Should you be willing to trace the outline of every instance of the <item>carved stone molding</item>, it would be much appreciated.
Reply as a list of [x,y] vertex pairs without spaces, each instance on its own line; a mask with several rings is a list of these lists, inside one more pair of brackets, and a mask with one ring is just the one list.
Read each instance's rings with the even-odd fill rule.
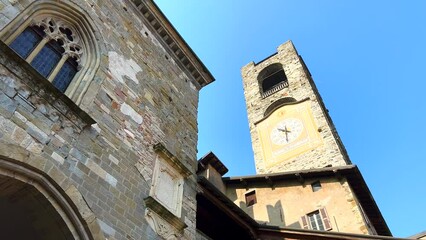
[[151,188],[148,197],[144,199],[146,210],[145,217],[150,225],[154,230],[158,234],[165,239],[179,239],[179,233],[188,226],[183,222],[181,218],[183,191],[184,177],[190,175],[191,172],[172,154],[161,144],[156,144],[154,147],[157,156],[153,173]]
[[161,143],[158,143],[153,146],[154,151],[158,154],[176,169],[182,174],[185,178],[191,175],[191,171],[175,156]]
[[174,28],[152,0],[132,0],[132,1],[141,13],[142,18],[155,33],[158,34],[158,38],[162,44],[168,51],[173,58],[177,60],[178,65],[190,76],[191,76],[198,89],[199,89],[214,81],[214,78],[209,71],[179,34]]
[[100,48],[102,36],[96,26],[92,21],[88,14],[78,6],[68,1],[44,0],[42,1],[34,1],[5,27],[0,32],[0,40],[9,45],[20,34],[28,27],[34,25],[43,26],[45,33],[52,39],[61,39],[64,44],[64,48],[68,56],[77,58],[76,60],[80,62],[79,66],[79,70],[66,90],[65,95],[73,101],[76,105],[82,107],[83,96],[85,99],[85,103],[90,103],[95,94],[91,93],[86,94],[100,65],[101,57],[101,48]]
[[145,204],[148,210],[156,213],[158,217],[159,217],[164,221],[168,222],[168,224],[169,224],[175,228],[180,231],[187,227],[187,225],[179,218],[173,214],[168,210],[160,203],[155,199],[151,197],[148,197],[144,199]]
[[[51,17],[47,17],[39,21],[33,19],[34,24],[42,28],[46,35],[49,39],[60,40],[65,51],[65,55],[76,58],[76,61],[81,64],[81,57],[83,53],[83,47],[81,44],[80,36],[76,34],[77,31],[75,30],[65,22]],[[81,67],[81,65],[78,66]]]
[[[95,239],[102,239],[97,227],[93,222],[96,219],[91,210],[84,207],[85,202],[81,204],[76,201],[76,195],[81,194],[71,185],[68,190],[64,192],[57,182],[50,176],[46,173],[38,169],[36,163],[44,165],[46,160],[39,155],[33,154],[22,148],[4,142],[0,142],[0,177],[12,179],[27,186],[28,192],[32,187],[36,191],[31,194],[38,193],[46,199],[51,205],[54,212],[55,210],[71,233],[73,238],[85,240],[94,239],[95,235],[100,237]],[[52,209],[45,208],[45,211],[51,211]],[[26,164],[31,162],[33,165]],[[77,198],[82,197],[77,195]]]
[[[168,221],[169,219],[165,219],[163,214],[162,217],[153,210],[151,208],[147,208],[145,212],[145,218],[152,229],[160,236],[164,239],[168,240],[172,240],[181,239],[182,235],[182,231],[186,226],[180,219],[176,219],[173,221]],[[161,209],[161,204],[156,203],[155,199],[149,198],[145,199],[146,204],[151,206],[152,204],[154,208],[160,207]],[[169,217],[176,218],[172,213]],[[164,210],[168,211],[165,208]]]
[[158,156],[155,165],[153,176],[152,183],[149,195],[153,198],[160,204],[177,217],[181,216],[182,201],[183,189],[183,183],[184,185],[183,177],[177,170],[160,156]]

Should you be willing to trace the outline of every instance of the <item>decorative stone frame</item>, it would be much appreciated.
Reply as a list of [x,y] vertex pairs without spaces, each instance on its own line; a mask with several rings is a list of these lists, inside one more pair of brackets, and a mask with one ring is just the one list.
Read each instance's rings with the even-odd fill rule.
[[168,163],[160,156],[157,156],[154,171],[150,193],[150,196],[156,200],[168,210],[176,216],[179,217],[181,216],[182,201],[183,187],[183,176]]
[[[181,213],[182,209],[183,191],[184,180],[192,173],[180,160],[169,151],[165,147],[161,142],[152,147],[157,154],[149,197],[143,199],[146,207],[145,217],[148,223],[154,230],[154,231],[165,239],[180,239],[181,232],[187,226],[182,219]],[[165,192],[165,189],[169,189],[169,192]],[[165,179],[169,179],[165,182],[163,180]],[[170,196],[170,192],[172,192],[172,196]]]
[[[65,95],[75,102],[79,106],[84,96],[100,65],[100,50],[96,39],[100,38],[94,35],[100,31],[96,30],[86,14],[73,4],[62,1],[45,0],[43,1],[36,1],[32,3],[5,27],[0,33],[0,40],[4,42],[8,45],[22,33],[28,26],[40,24],[44,19],[54,19],[72,30],[79,40],[79,45],[81,48],[79,65],[81,67],[74,77],[70,84],[66,90]],[[29,55],[36,55],[42,48],[36,49]],[[57,66],[54,71],[59,71]]]

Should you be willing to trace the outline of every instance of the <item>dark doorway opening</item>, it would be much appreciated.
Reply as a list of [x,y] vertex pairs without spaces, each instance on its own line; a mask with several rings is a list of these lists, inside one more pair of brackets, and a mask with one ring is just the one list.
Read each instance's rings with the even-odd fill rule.
[[0,175],[0,239],[16,240],[20,239],[33,240],[63,240],[74,239],[73,235],[61,216],[52,204],[37,188],[32,185],[8,176]]

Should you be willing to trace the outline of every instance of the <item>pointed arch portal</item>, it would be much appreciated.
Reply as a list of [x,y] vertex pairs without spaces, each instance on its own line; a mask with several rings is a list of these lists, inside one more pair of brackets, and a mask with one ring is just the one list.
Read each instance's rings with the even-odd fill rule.
[[93,239],[83,219],[75,206],[63,190],[46,174],[39,170],[10,159],[0,158],[0,239],[62,240],[77,239]]

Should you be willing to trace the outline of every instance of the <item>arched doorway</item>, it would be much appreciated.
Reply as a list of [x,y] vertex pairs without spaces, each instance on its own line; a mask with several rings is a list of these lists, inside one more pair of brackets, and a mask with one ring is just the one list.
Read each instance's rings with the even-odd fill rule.
[[71,201],[55,182],[42,171],[12,160],[0,158],[0,239],[52,240],[89,239],[93,239],[87,228],[87,226]]
[[52,239],[74,239],[71,232],[62,218],[46,197],[33,186],[10,177],[6,176],[0,176],[0,230],[0,239],[44,239],[48,240]]

